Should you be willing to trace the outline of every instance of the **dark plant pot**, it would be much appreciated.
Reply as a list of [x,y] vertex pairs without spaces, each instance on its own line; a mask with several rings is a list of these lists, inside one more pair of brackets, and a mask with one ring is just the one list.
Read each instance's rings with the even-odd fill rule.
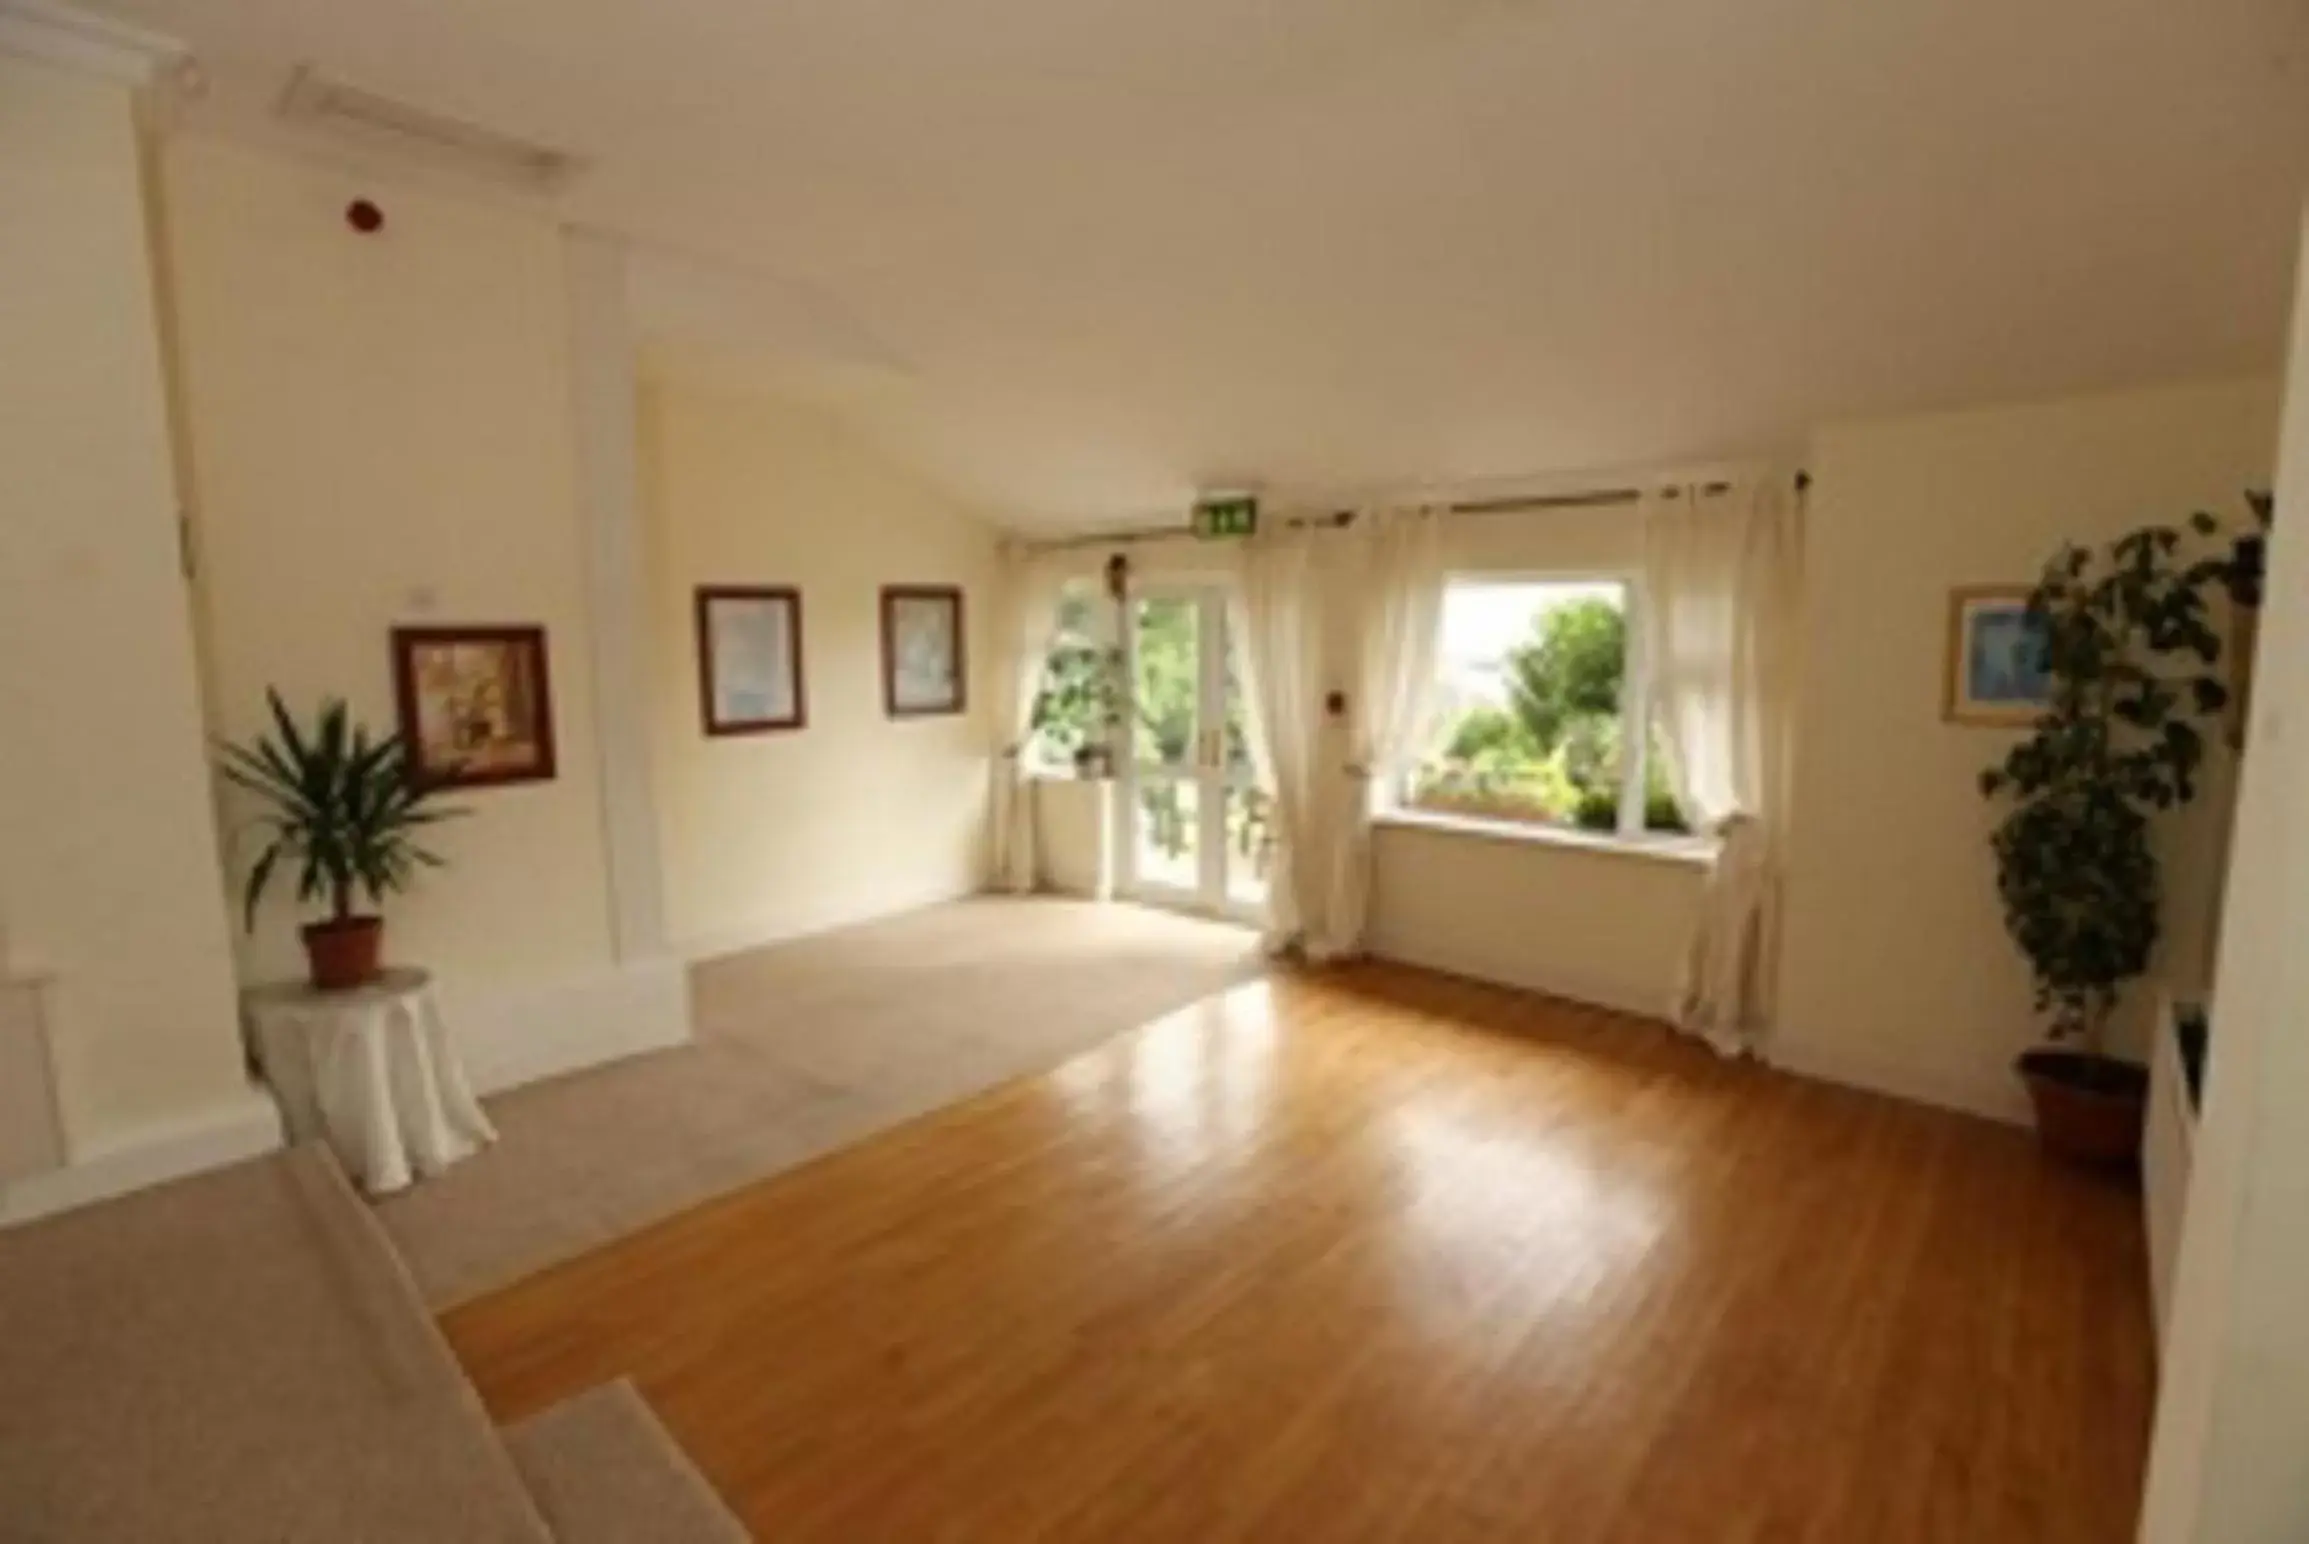
[[1098,779],[1111,776],[1112,762],[1110,749],[1103,745],[1081,747],[1075,753],[1074,759],[1077,776],[1086,779]]
[[2051,1154],[2084,1164],[2115,1166],[2137,1161],[2141,1143],[2148,1087],[2147,1071],[2139,1065],[2094,1053],[2044,1048],[2025,1053],[2016,1064],[2030,1095],[2041,1147]]
[[379,917],[357,917],[307,924],[301,931],[307,953],[312,987],[324,991],[348,990],[367,984],[379,975],[383,924]]

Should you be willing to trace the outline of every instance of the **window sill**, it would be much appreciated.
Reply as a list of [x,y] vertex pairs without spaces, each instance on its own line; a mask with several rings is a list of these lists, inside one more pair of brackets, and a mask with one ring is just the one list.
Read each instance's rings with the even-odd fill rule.
[[1515,844],[1559,848],[1702,868],[1713,862],[1718,844],[1708,837],[1667,834],[1638,837],[1568,828],[1559,828],[1462,817],[1420,810],[1399,808],[1381,812],[1374,817],[1374,825],[1422,831]]

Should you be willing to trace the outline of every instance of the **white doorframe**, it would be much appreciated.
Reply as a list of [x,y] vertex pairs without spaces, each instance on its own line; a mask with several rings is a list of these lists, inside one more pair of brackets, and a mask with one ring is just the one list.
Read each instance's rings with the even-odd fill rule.
[[[1264,894],[1254,897],[1234,882],[1227,824],[1229,803],[1253,793],[1257,787],[1249,768],[1228,762],[1226,736],[1230,593],[1226,580],[1198,579],[1133,583],[1123,605],[1124,676],[1130,690],[1124,751],[1117,771],[1123,818],[1118,822],[1122,892],[1138,901],[1255,923],[1264,918]],[[1172,766],[1150,763],[1140,754],[1136,692],[1139,679],[1139,605],[1150,600],[1183,603],[1195,608],[1196,710],[1186,761]],[[1147,817],[1141,790],[1159,780],[1194,788],[1193,849],[1196,869],[1191,883],[1144,872],[1141,822]]]

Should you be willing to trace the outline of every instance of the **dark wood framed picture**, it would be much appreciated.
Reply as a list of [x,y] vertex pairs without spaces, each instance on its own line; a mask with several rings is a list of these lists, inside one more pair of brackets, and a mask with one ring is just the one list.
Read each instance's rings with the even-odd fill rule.
[[546,633],[542,626],[398,626],[391,634],[399,724],[414,775],[447,786],[474,786],[550,780],[557,774]]
[[963,591],[955,586],[892,585],[881,589],[881,610],[886,714],[893,718],[961,713],[966,706],[966,672]]
[[707,736],[728,736],[798,729],[806,724],[801,596],[797,588],[776,586],[699,586],[694,593],[702,722]]

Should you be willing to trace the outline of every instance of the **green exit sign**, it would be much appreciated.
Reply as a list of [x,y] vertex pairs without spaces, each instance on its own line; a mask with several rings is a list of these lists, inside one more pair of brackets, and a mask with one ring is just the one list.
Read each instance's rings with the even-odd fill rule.
[[1192,531],[1199,538],[1233,538],[1251,536],[1257,528],[1258,502],[1254,495],[1201,498],[1194,507]]

